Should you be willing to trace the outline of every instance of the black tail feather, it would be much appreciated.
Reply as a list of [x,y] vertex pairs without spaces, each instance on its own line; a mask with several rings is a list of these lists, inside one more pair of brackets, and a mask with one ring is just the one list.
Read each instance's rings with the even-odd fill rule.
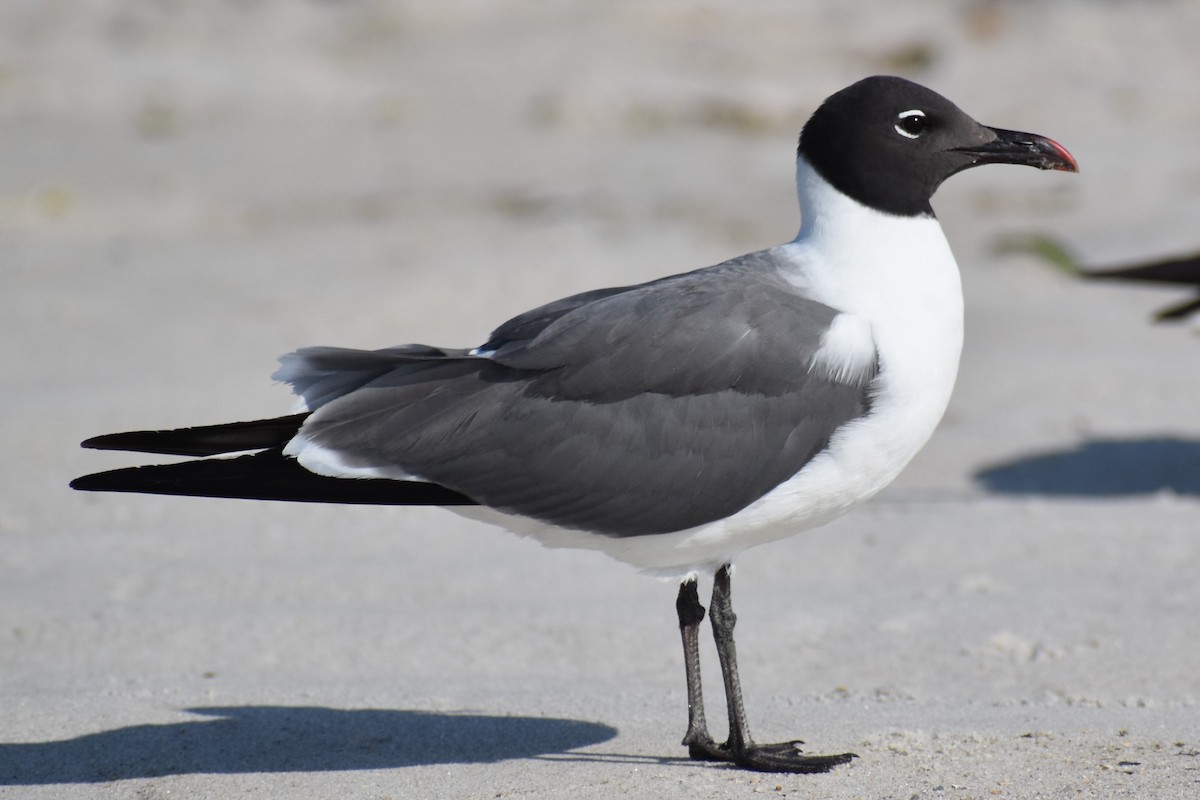
[[114,450],[198,457],[284,446],[295,435],[309,414],[303,413],[271,419],[155,431],[134,431],[102,435],[85,440],[80,446],[91,449]]
[[1188,284],[1200,286],[1200,255],[1194,255],[1189,257],[1170,259],[1115,268],[1088,270],[1082,270],[1081,274],[1088,278]]
[[448,506],[477,505],[470,497],[436,484],[388,479],[356,479],[321,476],[307,470],[277,447],[258,453],[231,458],[202,459],[172,464],[125,468],[83,476],[71,482],[71,488],[86,491],[105,491],[190,496],[330,503],[381,505],[431,505]]

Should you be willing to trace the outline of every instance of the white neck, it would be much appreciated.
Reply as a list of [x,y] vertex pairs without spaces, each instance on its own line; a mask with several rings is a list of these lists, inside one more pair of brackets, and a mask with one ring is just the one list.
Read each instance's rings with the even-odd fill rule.
[[861,216],[861,212],[870,211],[831,186],[803,157],[798,157],[796,164],[796,188],[802,217],[800,230],[795,241],[820,236],[827,233],[831,224],[847,219],[846,214]]
[[961,339],[961,284],[956,264],[937,219],[930,217],[904,217],[884,213],[862,205],[831,186],[801,157],[797,162],[797,186],[802,218],[801,228],[795,240],[779,249],[789,267],[784,273],[802,292],[836,309],[862,316],[875,325],[893,320],[907,322],[932,315],[956,330],[954,338]]

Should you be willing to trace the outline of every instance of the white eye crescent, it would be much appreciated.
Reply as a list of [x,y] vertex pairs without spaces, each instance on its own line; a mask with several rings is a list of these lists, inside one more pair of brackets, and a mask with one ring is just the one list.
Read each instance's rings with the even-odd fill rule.
[[917,139],[924,133],[928,125],[928,121],[925,112],[919,109],[912,109],[900,113],[894,126],[897,133],[909,139]]

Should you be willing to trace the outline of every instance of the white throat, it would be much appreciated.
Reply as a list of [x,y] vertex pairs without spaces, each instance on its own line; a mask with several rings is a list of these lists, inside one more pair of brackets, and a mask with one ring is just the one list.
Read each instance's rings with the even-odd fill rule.
[[962,304],[961,281],[956,263],[938,221],[931,216],[905,217],[888,214],[866,207],[831,186],[801,157],[797,162],[797,187],[802,217],[801,228],[795,240],[777,249],[786,266],[783,273],[800,291],[836,309],[862,318],[872,327],[883,361],[904,360],[898,344],[910,338],[914,328],[928,330],[917,347],[902,352],[940,354],[943,361],[953,361],[955,371],[962,340]]

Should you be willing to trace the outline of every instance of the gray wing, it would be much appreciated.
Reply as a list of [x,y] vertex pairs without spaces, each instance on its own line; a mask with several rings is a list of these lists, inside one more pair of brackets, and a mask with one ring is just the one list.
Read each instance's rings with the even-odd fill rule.
[[523,313],[511,319],[492,332],[487,343],[478,348],[479,352],[494,352],[502,347],[511,347],[515,343],[526,342],[535,338],[547,327],[561,317],[604,298],[627,292],[639,287],[623,286],[590,291],[566,297]]
[[451,350],[416,344],[411,344],[371,351],[348,348],[321,346],[303,348],[280,358],[280,366],[271,378],[291,384],[294,392],[302,398],[307,409],[313,411],[333,400],[346,395],[397,370],[416,372],[449,358],[465,356],[467,351]]
[[754,502],[797,471],[826,446],[835,429],[868,409],[867,382],[839,383],[810,368],[810,362],[837,311],[803,297],[750,256],[693,273],[546,307],[499,328],[489,357],[454,354],[396,367],[343,397],[329,401],[308,419],[301,432],[308,440],[337,452],[349,467],[391,467],[457,491],[481,503],[562,526],[620,537],[675,531],[723,518]]

